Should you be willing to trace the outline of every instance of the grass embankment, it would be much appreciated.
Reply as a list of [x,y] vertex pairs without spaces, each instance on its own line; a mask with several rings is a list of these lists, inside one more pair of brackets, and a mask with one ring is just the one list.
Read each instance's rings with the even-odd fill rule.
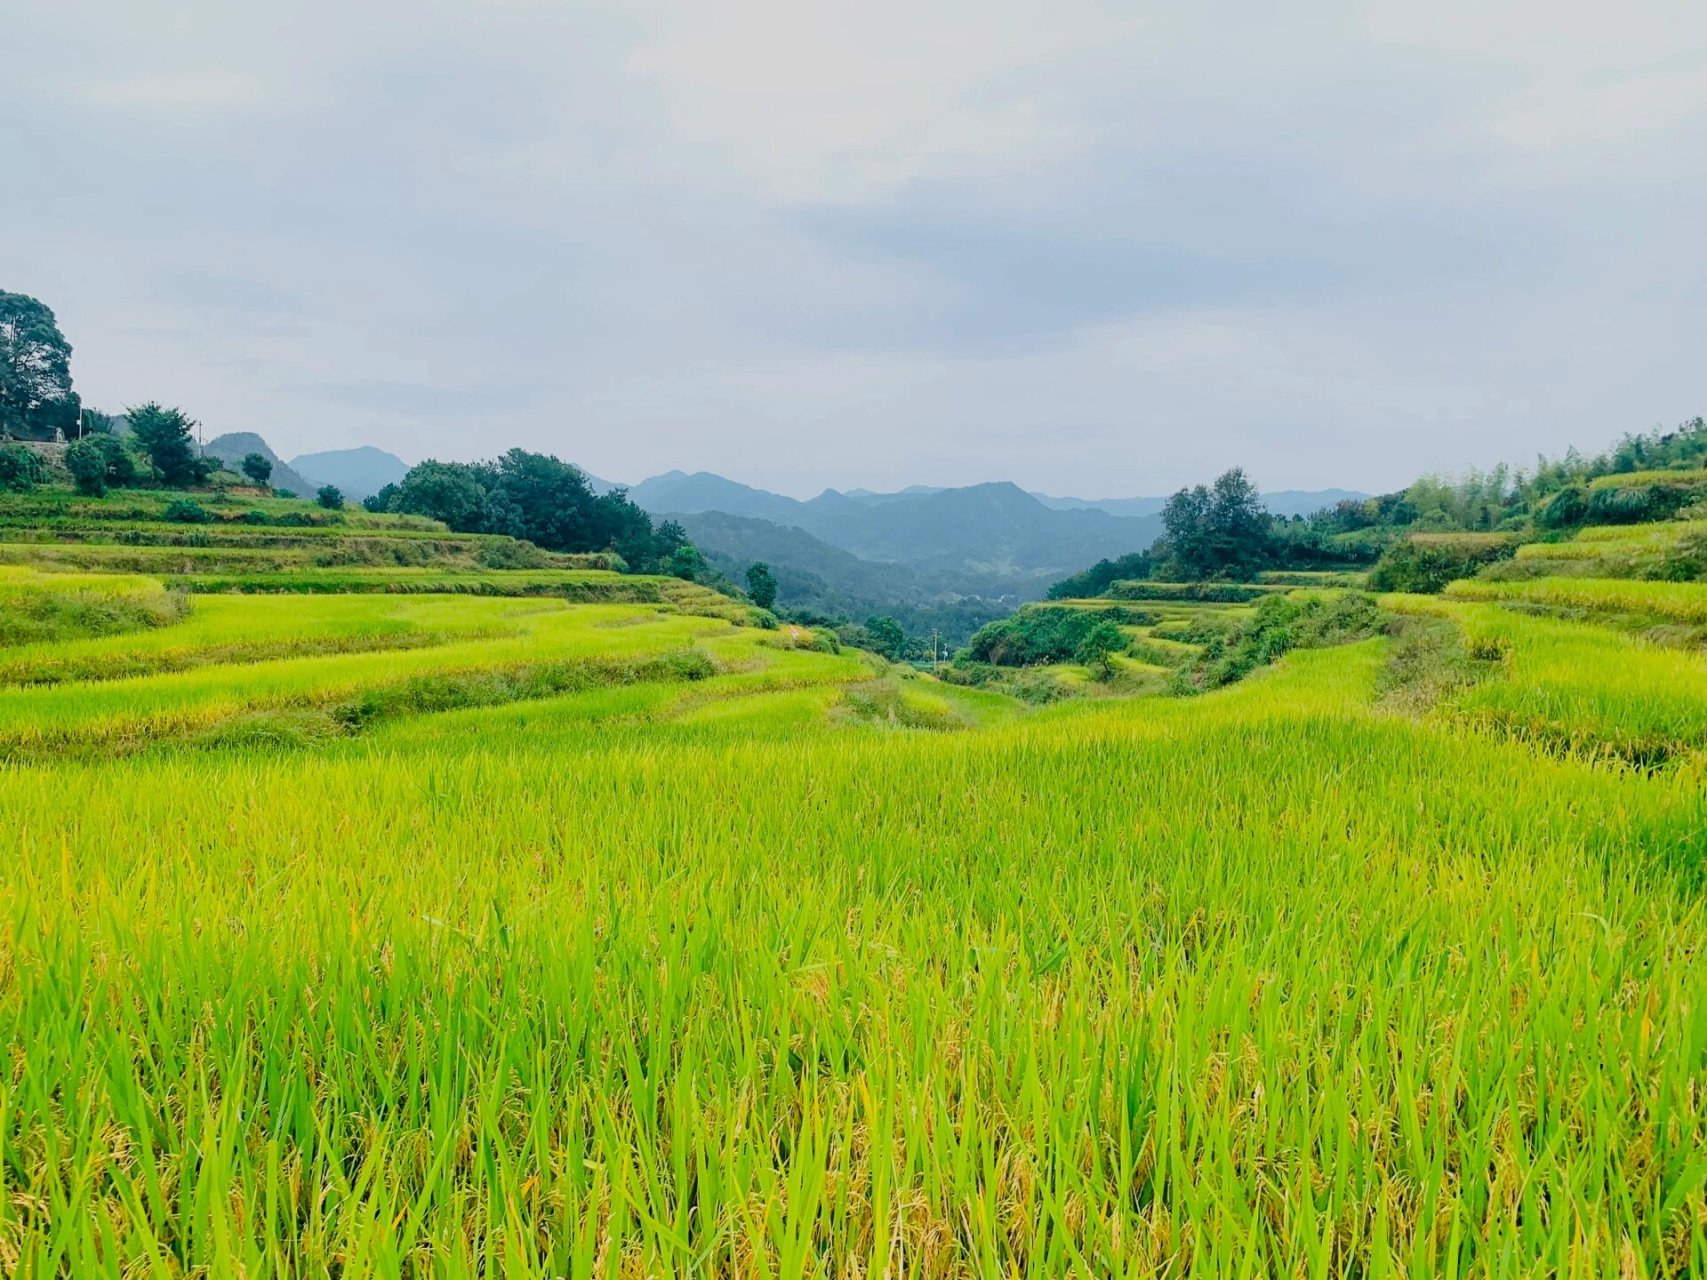
[[169,592],[157,581],[148,578],[105,575],[47,575],[23,568],[0,565],[0,649],[130,632],[166,626],[187,616],[188,604],[181,593]]

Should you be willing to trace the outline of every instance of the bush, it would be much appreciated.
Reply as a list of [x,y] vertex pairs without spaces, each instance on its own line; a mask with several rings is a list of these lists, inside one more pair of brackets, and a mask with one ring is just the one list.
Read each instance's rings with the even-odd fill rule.
[[342,510],[345,505],[345,499],[340,489],[332,485],[321,486],[316,495],[316,502],[321,508],[329,510]]
[[1108,587],[1106,594],[1109,599],[1147,601],[1187,601],[1229,604],[1249,603],[1273,592],[1259,585],[1232,583],[1193,582],[1120,581]]
[[1008,618],[987,624],[973,636],[965,655],[969,660],[1001,666],[1018,667],[1072,661],[1106,666],[1108,656],[1125,650],[1128,641],[1119,624],[1126,611],[1071,608],[1036,605],[1023,608]]
[[21,445],[0,446],[0,491],[27,492],[44,479],[45,470],[36,452]]
[[1368,586],[1373,590],[1430,594],[1438,593],[1451,581],[1472,576],[1482,567],[1513,557],[1517,544],[1513,539],[1488,535],[1465,535],[1460,537],[1409,538],[1390,546],[1370,574]]
[[1206,640],[1204,651],[1193,662],[1175,673],[1174,691],[1184,693],[1198,692],[1234,683],[1258,667],[1274,662],[1293,649],[1322,647],[1353,642],[1379,633],[1387,619],[1371,597],[1359,591],[1334,595],[1272,596],[1262,601],[1250,619]]
[[1588,495],[1585,518],[1589,523],[1602,524],[1645,523],[1670,519],[1701,494],[1701,490],[1687,479],[1684,472],[1677,481],[1661,480],[1650,483],[1592,487]]
[[110,435],[89,435],[71,444],[65,453],[65,463],[79,492],[88,496],[101,497],[111,488],[130,484],[136,476],[136,461],[122,440]]
[[190,524],[207,524],[213,520],[212,514],[194,500],[184,499],[177,499],[169,503],[162,514],[163,519],[170,522]]
[[1535,521],[1538,526],[1548,529],[1558,529],[1571,527],[1581,524],[1587,518],[1588,503],[1582,488],[1572,485],[1560,490],[1548,497],[1536,511]]

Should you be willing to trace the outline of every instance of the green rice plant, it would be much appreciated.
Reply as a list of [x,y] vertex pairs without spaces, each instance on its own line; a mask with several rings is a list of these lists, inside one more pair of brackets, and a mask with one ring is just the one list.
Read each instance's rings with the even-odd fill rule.
[[1682,623],[1707,624],[1707,584],[1637,581],[1570,577],[1488,582],[1472,580],[1453,583],[1444,593],[1450,598],[1471,601],[1508,601],[1589,612],[1654,617]]
[[[1425,606],[1413,600],[1389,601],[1400,608],[1436,612],[1453,620],[1464,631],[1471,655],[1499,662],[1502,677],[1480,681],[1445,706],[1450,715],[1468,724],[1518,738],[1548,751],[1646,768],[1673,765],[1698,766],[1707,750],[1707,655],[1656,645],[1617,629],[1519,612],[1494,604],[1458,602],[1478,584],[1454,587],[1456,599]],[[1653,591],[1659,584],[1589,583],[1593,587],[1640,587]],[[1534,584],[1516,583],[1496,586],[1523,588]]]
[[825,720],[818,690],[757,692],[661,721],[642,714],[531,730],[550,708],[655,691],[615,690],[444,715],[456,732],[381,734],[306,754],[247,748],[0,771],[0,1035],[17,1048],[0,1074],[0,1251],[19,1275],[1172,1275],[1699,1274],[1707,1262],[1700,1079],[1707,1064],[1707,919],[1686,867],[1707,854],[1707,804],[1698,780],[1615,772],[1368,709],[1386,642],[1293,654],[1264,678],[1186,702],[1070,703],[973,733],[890,733]]
[[74,641],[87,636],[112,635],[170,625],[188,614],[188,602],[181,594],[167,591],[159,582],[150,579],[101,575],[48,575],[17,567],[0,565],[0,651],[10,646]]
[[243,598],[198,597],[192,614],[168,628],[115,636],[24,645],[0,651],[0,686],[116,679],[206,667],[333,653],[418,647],[480,636],[514,633],[517,618],[554,604],[544,601],[450,597],[347,596],[317,597],[310,603],[284,597]]

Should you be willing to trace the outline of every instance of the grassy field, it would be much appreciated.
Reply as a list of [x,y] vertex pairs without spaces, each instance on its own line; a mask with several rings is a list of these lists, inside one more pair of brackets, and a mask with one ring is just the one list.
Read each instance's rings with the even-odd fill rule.
[[[1707,1274],[1707,669],[1699,648],[1657,642],[1573,598],[1583,581],[1460,585],[1446,597],[1387,596],[1392,628],[1360,643],[1293,651],[1226,688],[1194,697],[1155,696],[1163,674],[1257,614],[1252,603],[1131,602],[1135,697],[1074,698],[1044,706],[892,667],[803,628],[761,628],[747,608],[689,583],[621,578],[638,598],[582,602],[560,573],[553,589],[453,590],[507,574],[442,566],[370,576],[278,570],[262,594],[173,594],[157,579],[0,570],[0,593],[62,589],[187,600],[187,615],[119,634],[0,646],[0,1244],[0,1274],[255,1277],[1689,1276]],[[1672,584],[1596,583],[1660,615]]]

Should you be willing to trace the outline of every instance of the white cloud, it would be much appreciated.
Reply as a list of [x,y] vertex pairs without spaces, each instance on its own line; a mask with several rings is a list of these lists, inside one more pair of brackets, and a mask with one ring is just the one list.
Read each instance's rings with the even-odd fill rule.
[[[0,52],[0,101],[16,183],[0,210],[0,287],[28,289],[56,305],[77,349],[78,382],[95,403],[176,398],[214,427],[262,429],[283,452],[372,440],[412,455],[474,453],[511,442],[559,449],[620,480],[675,465],[719,467],[794,488],[1014,477],[1061,490],[1157,490],[1241,460],[1271,484],[1395,484],[1414,470],[1599,440],[1702,408],[1690,337],[1707,328],[1707,269],[1697,247],[1707,109],[1707,9],[1657,0],[1610,8],[1567,2],[1208,5],[746,1],[724,5],[287,0],[257,8],[209,0],[16,0]],[[410,412],[438,392],[467,416]]]

